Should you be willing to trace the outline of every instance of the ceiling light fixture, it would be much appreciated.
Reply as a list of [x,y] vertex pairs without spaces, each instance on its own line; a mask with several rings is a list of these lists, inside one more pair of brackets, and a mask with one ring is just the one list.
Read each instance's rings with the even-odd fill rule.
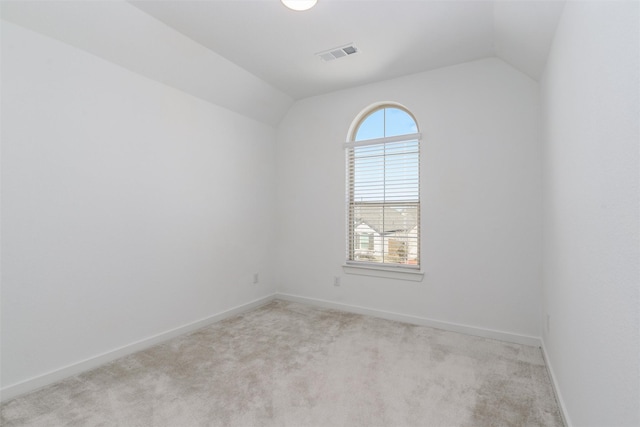
[[288,8],[295,11],[304,11],[309,9],[313,7],[317,2],[317,0],[281,0],[282,4]]

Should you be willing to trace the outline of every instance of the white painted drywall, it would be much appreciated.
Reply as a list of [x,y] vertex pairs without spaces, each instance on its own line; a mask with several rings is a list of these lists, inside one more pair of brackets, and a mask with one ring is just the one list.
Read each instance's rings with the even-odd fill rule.
[[638,1],[614,2],[568,2],[559,24],[541,86],[544,123],[543,185],[544,253],[543,318],[550,314],[550,329],[543,334],[544,345],[571,426],[640,426],[640,324],[639,159],[640,75],[639,71],[640,41],[640,14]]
[[217,105],[274,126],[279,122],[293,101],[289,96],[225,58],[145,13],[126,1],[1,1],[0,8],[3,19],[41,33],[79,48],[152,79],[174,87]]
[[[274,293],[272,260],[275,186],[274,159],[275,129],[141,76],[78,49],[2,21],[2,386],[7,387]],[[260,284],[252,284],[253,272],[259,272]]]
[[494,47],[496,56],[504,60],[533,78],[539,80],[544,69],[549,50],[558,21],[564,6],[565,0],[525,1],[514,1],[494,0],[492,4],[493,10]]
[[[277,160],[278,209],[278,283],[283,293],[459,324],[529,336],[539,336],[541,241],[541,183],[538,111],[538,84],[499,59],[487,59],[297,101],[278,127]],[[415,116],[423,134],[421,166],[422,200],[422,260],[425,277],[422,283],[343,274],[342,266],[345,260],[345,157],[342,145],[352,121],[363,109],[379,101],[394,101],[406,106]],[[333,276],[341,276],[341,286],[333,287]]]

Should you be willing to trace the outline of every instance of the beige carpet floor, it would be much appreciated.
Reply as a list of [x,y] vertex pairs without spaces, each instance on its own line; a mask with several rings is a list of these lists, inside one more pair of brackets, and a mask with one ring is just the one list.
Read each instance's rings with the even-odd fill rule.
[[562,426],[561,418],[539,348],[507,343],[424,327],[282,301],[274,301],[251,312],[228,319],[7,402],[1,406],[1,426],[12,426],[432,426]]

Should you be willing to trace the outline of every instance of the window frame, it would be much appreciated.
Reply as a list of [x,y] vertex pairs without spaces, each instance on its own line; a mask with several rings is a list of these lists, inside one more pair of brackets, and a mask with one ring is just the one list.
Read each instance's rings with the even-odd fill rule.
[[[380,277],[384,277],[416,281],[421,281],[423,277],[421,257],[421,243],[422,231],[420,215],[421,204],[420,161],[422,140],[418,122],[413,114],[405,107],[399,104],[391,102],[385,102],[372,105],[362,111],[353,121],[348,134],[347,141],[343,145],[345,150],[346,172],[346,217],[347,221],[346,258],[343,268],[346,273]],[[350,168],[354,159],[354,148],[370,145],[380,145],[417,140],[417,202],[408,204],[416,207],[417,234],[416,239],[416,264],[406,264],[387,262],[374,262],[355,259],[356,243],[356,227],[353,221],[354,191],[354,180],[350,174]],[[355,139],[362,124],[372,115],[377,112],[388,108],[397,109],[407,114],[413,121],[416,127],[415,133],[356,141]],[[394,205],[393,201],[385,201],[378,202],[383,206]],[[380,236],[384,242],[384,234]]]

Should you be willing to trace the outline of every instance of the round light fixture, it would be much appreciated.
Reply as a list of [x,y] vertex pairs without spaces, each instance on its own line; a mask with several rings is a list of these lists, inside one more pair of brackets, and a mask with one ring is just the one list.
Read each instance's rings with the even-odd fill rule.
[[313,7],[317,2],[317,0],[281,0],[282,4],[288,8],[297,11],[304,11],[309,9]]

